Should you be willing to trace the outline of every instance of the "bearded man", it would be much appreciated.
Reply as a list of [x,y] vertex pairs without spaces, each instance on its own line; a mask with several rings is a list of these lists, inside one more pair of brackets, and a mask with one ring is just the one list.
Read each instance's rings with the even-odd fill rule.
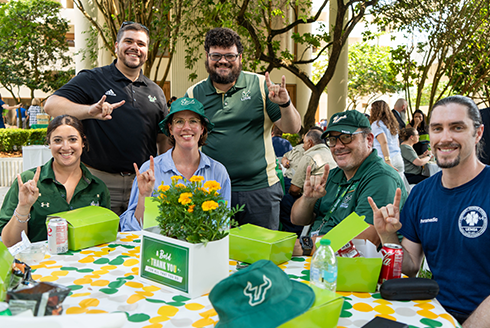
[[124,22],[118,32],[115,47],[117,59],[110,65],[89,70],[82,70],[79,74],[57,91],[46,102],[45,111],[52,116],[67,114],[82,120],[90,148],[82,154],[82,162],[88,167],[92,174],[104,181],[110,191],[111,199],[111,209],[119,215],[126,211],[135,174],[133,162],[140,166],[152,156],[165,152],[170,146],[166,141],[166,136],[159,130],[158,123],[162,121],[168,112],[167,103],[162,89],[156,84],[144,75],[141,68],[147,60],[149,37],[148,27],[134,22]]
[[242,71],[242,57],[243,47],[239,35],[229,28],[215,28],[206,33],[205,44],[206,59],[205,64],[209,77],[188,89],[186,96],[197,99],[204,105],[205,113],[216,126],[201,149],[205,154],[224,164],[230,176],[232,184],[231,206],[246,204],[244,210],[235,216],[239,224],[250,223],[272,229],[278,229],[279,223],[280,202],[283,195],[283,191],[275,172],[276,160],[271,137],[271,131],[273,123],[283,131],[289,133],[297,133],[301,127],[301,119],[288,94],[284,75],[280,85],[273,85],[267,72],[265,76]]

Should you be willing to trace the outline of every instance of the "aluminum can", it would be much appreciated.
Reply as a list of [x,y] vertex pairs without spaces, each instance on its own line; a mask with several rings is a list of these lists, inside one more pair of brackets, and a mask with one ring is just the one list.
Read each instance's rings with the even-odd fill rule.
[[381,251],[383,258],[381,271],[379,279],[379,283],[382,284],[384,281],[392,279],[401,278],[402,265],[403,259],[403,250],[401,246],[396,244],[386,244],[382,247]]
[[337,252],[338,256],[341,257],[348,257],[350,258],[361,257],[361,255],[359,251],[357,249],[352,241],[349,241],[349,242],[340,248]]
[[48,223],[48,249],[49,253],[53,254],[57,254],[66,253],[68,250],[68,225],[66,220],[62,218],[51,218]]
[[0,302],[0,316],[10,316],[12,315],[8,304],[4,302]]

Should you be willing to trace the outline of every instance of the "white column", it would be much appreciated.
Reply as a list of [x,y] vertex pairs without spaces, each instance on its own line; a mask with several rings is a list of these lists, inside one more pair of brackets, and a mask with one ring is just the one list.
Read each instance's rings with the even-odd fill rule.
[[[303,123],[304,121],[304,116],[306,113],[311,95],[311,91],[302,80],[296,77],[297,93],[297,100],[296,107],[301,116]],[[307,33],[312,33],[312,24],[300,24],[298,28],[298,33],[302,35],[302,34]],[[301,69],[311,80],[312,74],[312,64],[301,65]],[[304,46],[298,43],[298,47],[297,51],[298,55],[303,54]],[[305,53],[304,58],[312,58],[312,53],[311,48]]]
[[[82,70],[91,68],[90,61],[88,58],[83,59],[83,55],[79,53],[87,47],[87,41],[88,33],[84,33],[85,31],[89,31],[91,27],[91,24],[88,20],[76,6],[74,6],[74,17],[75,39],[75,52],[80,54],[75,56],[76,69],[76,73]],[[85,9],[90,13],[92,6],[88,0],[81,0]]]
[[[340,112],[346,109],[346,104],[348,89],[347,85],[348,81],[348,44],[346,40],[346,44],[343,46],[333,77],[327,86],[328,98],[328,106],[327,111],[329,119],[334,113]],[[336,22],[337,10],[337,4],[335,0],[330,1],[330,11],[329,22]],[[344,23],[346,23],[348,18],[346,14],[344,18]],[[330,30],[333,36],[333,26]]]

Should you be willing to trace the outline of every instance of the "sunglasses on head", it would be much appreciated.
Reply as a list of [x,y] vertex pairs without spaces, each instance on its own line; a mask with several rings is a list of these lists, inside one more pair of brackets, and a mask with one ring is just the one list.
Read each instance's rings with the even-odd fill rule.
[[143,28],[149,33],[149,30],[145,25],[131,21],[124,21],[121,26],[120,28],[122,28],[129,25],[137,24],[141,26]]

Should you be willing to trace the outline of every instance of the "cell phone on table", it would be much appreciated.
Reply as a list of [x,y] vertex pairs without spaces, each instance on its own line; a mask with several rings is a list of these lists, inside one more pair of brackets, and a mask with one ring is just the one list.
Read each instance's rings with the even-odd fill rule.
[[376,317],[361,327],[362,328],[410,328],[407,324],[391,320],[381,317]]

